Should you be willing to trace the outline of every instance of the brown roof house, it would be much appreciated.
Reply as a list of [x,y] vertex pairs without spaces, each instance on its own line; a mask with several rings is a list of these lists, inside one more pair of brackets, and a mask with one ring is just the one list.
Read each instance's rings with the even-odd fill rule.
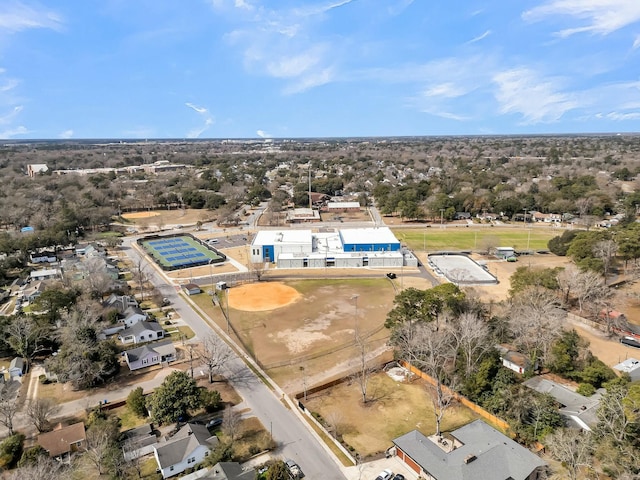
[[72,453],[83,449],[86,444],[86,440],[85,427],[83,422],[78,423],[63,427],[60,423],[53,431],[40,434],[37,439],[37,443],[45,450],[49,453],[50,457],[59,459],[63,461],[69,461]]

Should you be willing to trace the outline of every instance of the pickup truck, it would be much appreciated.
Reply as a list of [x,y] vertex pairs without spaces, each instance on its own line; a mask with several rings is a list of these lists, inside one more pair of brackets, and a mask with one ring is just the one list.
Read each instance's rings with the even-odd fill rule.
[[288,471],[291,478],[295,480],[299,479],[303,477],[302,472],[300,468],[293,460],[288,459],[285,461],[285,465]]

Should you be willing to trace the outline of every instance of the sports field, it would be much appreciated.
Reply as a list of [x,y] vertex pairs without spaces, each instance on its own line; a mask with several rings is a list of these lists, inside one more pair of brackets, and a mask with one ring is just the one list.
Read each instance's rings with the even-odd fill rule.
[[147,237],[139,241],[140,245],[153,260],[165,270],[173,270],[221,262],[227,258],[212,248],[200,242],[190,235],[172,235],[164,237]]

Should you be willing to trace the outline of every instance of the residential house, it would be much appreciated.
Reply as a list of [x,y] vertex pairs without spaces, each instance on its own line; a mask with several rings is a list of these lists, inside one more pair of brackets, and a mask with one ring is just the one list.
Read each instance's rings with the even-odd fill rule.
[[589,431],[598,424],[598,419],[596,414],[599,406],[601,397],[604,390],[602,389],[590,397],[585,397],[554,381],[541,377],[534,377],[522,383],[527,387],[541,393],[550,395],[560,404],[559,413],[567,420],[569,425],[584,430]]
[[553,224],[562,222],[562,215],[554,213],[544,213],[536,211],[531,211],[529,212],[534,222],[553,223]]
[[167,340],[159,343],[149,344],[123,352],[126,361],[131,371],[155,365],[159,365],[165,362],[171,362],[176,360],[176,350],[171,340]]
[[49,453],[50,457],[65,461],[69,461],[72,453],[83,449],[86,445],[85,427],[83,422],[79,422],[65,427],[59,425],[52,431],[38,435],[37,442],[41,447]]
[[22,293],[22,299],[30,303],[34,302],[45,290],[46,288],[45,282],[39,281],[32,283],[30,287],[26,288]]
[[537,359],[533,366],[531,365],[531,361],[521,353],[515,350],[512,346],[506,344],[502,344],[495,347],[499,352],[501,361],[503,366],[519,374],[523,374],[525,371],[530,370],[534,372],[538,370],[539,365]]
[[640,361],[634,358],[629,358],[624,361],[614,366],[613,368],[621,372],[626,373],[629,375],[632,381],[636,381],[640,380]]
[[237,462],[219,462],[210,469],[208,474],[201,478],[204,480],[252,480],[256,478],[256,472],[253,468],[243,469],[241,464]]
[[119,314],[123,315],[126,310],[130,307],[138,307],[139,305],[136,299],[132,296],[111,294],[103,303],[103,307],[109,309],[113,309],[117,310]]
[[147,320],[147,314],[141,309],[137,306],[130,306],[123,312],[124,318],[123,322],[128,328],[139,322]]
[[189,468],[194,467],[203,461],[209,453],[210,449],[214,448],[218,443],[217,437],[210,434],[206,426],[187,423],[172,437],[168,439],[164,443],[156,444],[153,449],[155,458],[163,478],[168,478],[179,474]]
[[122,444],[123,456],[126,461],[130,461],[141,457],[145,455],[153,453],[153,447],[157,442],[158,439],[151,423],[147,423],[138,427],[122,432],[123,441]]
[[28,164],[27,167],[27,173],[29,177],[33,178],[38,175],[41,174],[48,172],[48,168],[47,164]]
[[393,440],[396,450],[397,456],[419,475],[430,480],[456,480],[479,479],[514,480],[535,480],[543,477],[542,472],[546,464],[543,460],[522,446],[480,420],[477,420],[452,432],[450,437],[428,437],[415,430]]
[[471,220],[471,213],[469,212],[456,212],[455,216],[455,220]]
[[22,377],[25,372],[25,363],[23,358],[19,357],[14,357],[11,362],[8,371],[10,378]]
[[183,284],[182,288],[188,296],[189,295],[194,295],[198,294],[202,292],[201,288],[196,284],[192,283],[189,283],[184,285]]
[[124,344],[138,343],[151,341],[165,337],[165,333],[161,326],[156,322],[141,321],[121,331],[118,336],[118,339]]
[[30,263],[54,263],[58,260],[56,254],[54,251],[44,250],[34,252],[30,253]]
[[59,269],[40,269],[42,270],[37,270],[30,272],[30,276],[31,280],[39,281],[52,278],[57,278],[61,277],[61,273]]

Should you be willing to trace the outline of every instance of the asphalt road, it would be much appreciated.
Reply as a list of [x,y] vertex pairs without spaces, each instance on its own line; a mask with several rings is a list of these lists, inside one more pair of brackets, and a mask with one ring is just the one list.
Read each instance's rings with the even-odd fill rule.
[[[226,375],[231,384],[254,414],[272,434],[274,439],[279,445],[274,454],[297,461],[307,478],[334,480],[346,479],[334,456],[330,454],[310,430],[292,410],[286,407],[278,397],[281,393],[270,390],[239,357],[235,356],[228,364]],[[172,307],[190,327],[198,337],[204,338],[215,331],[199,316],[176,290],[174,286],[168,285],[154,267],[149,264],[148,271],[149,281],[155,285],[172,303]],[[122,249],[129,258],[136,261],[141,257],[137,250],[131,247],[132,236],[124,239]]]

